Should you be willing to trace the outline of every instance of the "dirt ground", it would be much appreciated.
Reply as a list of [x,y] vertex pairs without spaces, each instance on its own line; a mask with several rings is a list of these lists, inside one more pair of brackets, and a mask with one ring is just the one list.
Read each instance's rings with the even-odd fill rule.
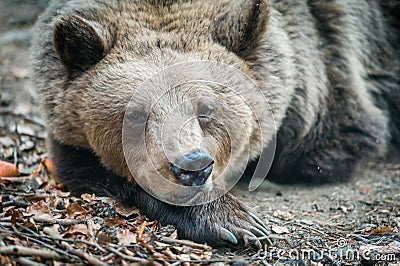
[[[276,185],[266,181],[257,191],[249,193],[244,183],[235,188],[233,193],[251,207],[254,211],[271,229],[274,246],[258,251],[253,248],[239,250],[225,249],[211,249],[206,246],[176,239],[176,232],[169,226],[162,227],[138,215],[138,210],[125,210],[108,199],[85,196],[79,199],[71,197],[60,189],[51,179],[51,167],[46,160],[45,125],[39,108],[32,95],[29,82],[28,57],[29,43],[32,35],[31,26],[47,3],[47,0],[0,0],[0,159],[18,166],[19,178],[0,177],[0,265],[77,265],[88,264],[100,265],[115,264],[126,265],[133,264],[186,265],[190,263],[222,265],[227,264],[242,265],[400,265],[400,161],[396,155],[383,162],[369,163],[359,169],[354,179],[349,183],[317,187]],[[67,219],[93,220],[92,229],[89,222],[79,229],[80,222],[68,224]],[[116,234],[117,239],[108,239],[110,234]],[[61,203],[65,205],[66,209],[56,207]],[[45,214],[50,221],[39,218]],[[31,249],[36,249],[44,252],[37,254]],[[51,251],[54,256],[42,255]],[[51,235],[57,230],[63,234]],[[129,238],[132,242],[122,241]],[[55,229],[55,225],[62,226]]]

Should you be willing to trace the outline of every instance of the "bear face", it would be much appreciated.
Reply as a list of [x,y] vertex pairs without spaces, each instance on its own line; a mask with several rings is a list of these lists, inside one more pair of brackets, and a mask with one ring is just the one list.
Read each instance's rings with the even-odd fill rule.
[[[206,165],[194,166],[204,169],[212,163],[212,177],[224,175],[240,177],[248,161],[258,155],[263,144],[261,134],[262,129],[269,135],[265,139],[270,139],[276,125],[267,119],[266,111],[268,107],[255,83],[243,81],[243,77],[233,77],[232,66],[250,78],[254,78],[243,57],[265,31],[268,18],[268,7],[261,0],[241,5],[250,10],[241,18],[251,24],[238,25],[238,18],[232,19],[224,6],[213,7],[213,16],[193,13],[185,9],[185,3],[175,2],[162,7],[146,2],[140,4],[124,3],[120,6],[121,13],[111,19],[97,10],[96,20],[74,14],[63,15],[55,24],[53,33],[54,49],[63,66],[70,81],[64,95],[64,104],[58,111],[61,120],[69,122],[78,138],[72,138],[63,132],[54,136],[66,144],[90,148],[101,158],[103,164],[118,175],[132,179],[132,175],[140,178],[151,179],[151,175],[159,175],[178,184],[203,184],[212,180],[201,174],[198,180],[186,181],[179,178],[194,178],[171,171],[178,159],[197,150],[206,153],[210,158]],[[170,66],[174,66],[174,73],[164,74],[164,79],[156,84],[142,84]],[[130,126],[129,148],[122,146],[124,118]],[[192,25],[173,25],[182,21],[182,16],[187,16],[188,23],[200,20],[195,32]],[[221,31],[229,26],[235,27],[228,41],[226,33]],[[150,19],[143,21],[134,20],[135,12],[144,13],[139,15]],[[217,62],[221,65],[205,64],[191,64],[191,62]],[[183,169],[187,175],[200,169]],[[173,88],[169,87],[173,80],[179,85]],[[190,81],[196,76],[204,81]],[[157,13],[169,15],[154,18]],[[209,12],[209,7],[203,6],[204,12]],[[207,78],[219,83],[207,82]],[[180,84],[176,79],[187,82]]]

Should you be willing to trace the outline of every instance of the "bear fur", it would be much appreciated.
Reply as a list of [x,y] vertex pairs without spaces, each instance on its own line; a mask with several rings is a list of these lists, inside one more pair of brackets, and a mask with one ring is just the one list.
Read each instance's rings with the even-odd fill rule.
[[[228,150],[225,137],[218,125],[208,122],[206,131],[200,122],[193,129],[193,135],[206,133],[218,140],[214,152],[214,172],[222,171],[228,157],[233,157],[238,168],[250,162],[242,152],[250,147],[250,160],[256,160],[260,154],[260,148],[266,148],[273,138],[273,128],[277,128],[276,153],[268,179],[283,183],[322,183],[348,180],[359,163],[372,157],[385,155],[389,150],[398,148],[400,136],[400,70],[398,21],[399,5],[390,1],[320,0],[303,1],[297,0],[219,0],[87,0],[55,0],[37,22],[31,51],[33,75],[32,80],[41,99],[47,122],[49,151],[59,179],[76,194],[89,193],[111,196],[124,203],[138,206],[148,217],[176,226],[181,237],[218,246],[230,244],[246,244],[253,233],[267,233],[261,222],[241,203],[229,193],[209,203],[190,207],[175,206],[155,199],[136,184],[133,175],[150,175],[149,164],[140,147],[137,151],[137,168],[132,174],[125,162],[122,144],[122,131],[124,114],[133,92],[137,95],[137,103],[146,108],[150,100],[158,96],[158,91],[134,91],[140,84],[166,67],[176,64],[199,60],[215,61],[235,67],[253,79],[268,101],[275,120],[275,126],[262,117],[255,118],[245,106],[223,91],[212,86],[198,90],[199,96],[212,94],[219,102],[208,102],[204,106],[219,109],[214,113],[225,121],[234,134],[231,138],[239,149]],[[155,109],[154,123],[146,134],[151,150],[149,155],[168,179],[175,180],[167,168],[168,163],[152,133],[160,129],[156,117],[162,117],[169,107],[178,104],[174,99],[179,97],[169,97]],[[196,108],[177,111],[176,122],[196,112]],[[250,137],[234,130],[237,123],[245,123]],[[254,94],[244,85],[241,89],[250,95]],[[258,125],[267,133],[262,139]],[[232,176],[237,172],[234,168],[229,171]],[[200,102],[193,102],[193,106],[201,106]],[[258,99],[249,97],[256,105]],[[184,86],[181,91],[190,91]]]

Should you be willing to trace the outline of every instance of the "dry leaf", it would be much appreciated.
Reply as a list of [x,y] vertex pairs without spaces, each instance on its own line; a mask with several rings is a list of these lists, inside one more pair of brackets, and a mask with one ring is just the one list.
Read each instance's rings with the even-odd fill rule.
[[128,245],[132,243],[137,243],[136,236],[136,234],[131,232],[130,230],[126,229],[120,229],[122,230],[118,230],[117,235],[118,240],[119,244],[123,244]]
[[0,265],[12,265],[11,262],[12,262],[10,258],[7,256],[0,255]]
[[345,206],[339,206],[338,210],[341,210],[344,214],[348,214],[349,212],[349,208]]
[[87,211],[77,203],[72,203],[68,205],[66,209],[68,214],[68,218],[77,218],[82,219],[86,218],[86,215]]
[[376,229],[371,230],[370,235],[376,235],[380,234],[391,233],[392,231],[392,229],[386,226],[381,226],[383,227],[374,228]]
[[7,136],[3,136],[5,137],[0,137],[0,144],[4,147],[11,147],[15,145],[15,144],[14,140],[11,137]]
[[115,209],[117,213],[125,217],[130,217],[128,216],[136,215],[140,213],[140,210],[136,208],[138,207],[132,206],[125,206],[117,202],[115,205]]
[[167,247],[167,248],[161,251],[161,252],[167,256],[169,260],[170,259],[175,259],[173,260],[177,259],[177,256],[170,250],[171,249]]
[[89,202],[94,201],[96,200],[96,196],[94,194],[90,194],[84,193],[86,194],[82,194],[81,197],[84,201]]
[[11,219],[11,223],[15,225],[18,222],[22,222],[24,218],[22,212],[19,210],[12,210]]
[[3,161],[0,161],[0,177],[17,177],[18,175],[18,169],[16,166],[11,163]]
[[127,223],[125,219],[119,218],[104,218],[104,223],[105,221],[106,226],[111,227],[118,227],[123,225],[127,225],[125,224]]
[[357,186],[357,190],[364,194],[370,194],[371,192],[369,188],[365,186]]
[[182,255],[177,255],[178,260],[189,261],[190,259],[190,255],[188,254],[180,254]]
[[54,174],[54,167],[52,161],[49,159],[47,158],[43,160],[43,163],[49,174],[52,175]]
[[77,225],[72,225],[68,227],[68,229],[63,232],[62,235],[64,237],[68,237],[80,235],[89,236],[89,232],[88,228],[86,224],[75,224]]
[[52,194],[56,196],[61,198],[65,198],[69,197],[71,193],[69,192],[63,192],[63,191],[58,189],[54,189],[53,191],[52,189]]
[[104,245],[112,242],[112,237],[107,234],[108,233],[103,232],[99,232],[97,235],[97,242],[100,244]]
[[279,226],[275,225],[272,225],[271,228],[272,231],[277,234],[287,234],[289,233],[289,229],[286,227]]
[[39,216],[45,218],[54,218],[47,204],[42,200],[38,202],[37,202],[32,205],[27,207],[25,214],[25,215],[32,216],[30,215]]
[[177,234],[177,230],[176,230],[168,237],[172,239],[177,239],[178,235]]
[[286,221],[289,221],[294,219],[294,215],[288,211],[286,211],[276,210],[275,212],[274,210],[273,216]]
[[32,218],[30,218],[24,221],[24,225],[28,228],[37,233],[39,232],[35,222]]

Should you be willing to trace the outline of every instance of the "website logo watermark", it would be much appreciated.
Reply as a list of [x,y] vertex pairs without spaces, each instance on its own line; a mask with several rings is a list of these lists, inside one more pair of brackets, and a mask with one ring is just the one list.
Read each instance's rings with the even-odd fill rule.
[[265,261],[277,261],[278,265],[285,265],[284,263],[289,260],[292,261],[312,261],[321,263],[323,265],[332,265],[332,263],[346,263],[369,262],[400,262],[400,254],[379,251],[375,249],[371,246],[352,247],[345,238],[339,238],[334,245],[323,250],[315,248],[300,248],[288,249],[276,247],[266,247],[263,249],[259,250],[256,256],[258,260]]

